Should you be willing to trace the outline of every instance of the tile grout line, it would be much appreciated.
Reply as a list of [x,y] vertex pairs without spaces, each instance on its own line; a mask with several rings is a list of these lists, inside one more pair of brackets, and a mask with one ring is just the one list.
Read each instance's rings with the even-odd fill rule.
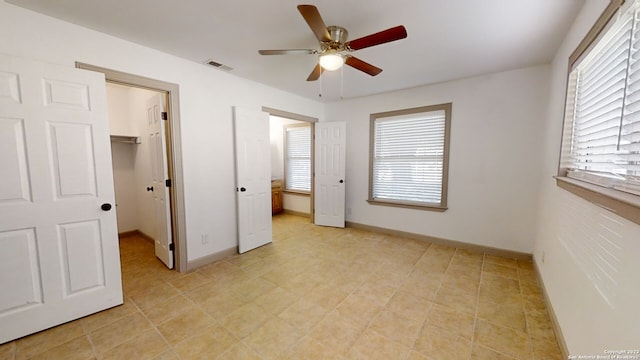
[[[369,275],[367,279],[363,280],[349,293],[348,294],[343,300],[333,307],[333,309],[325,314],[322,320],[318,321],[309,331],[305,336],[308,336],[308,333],[314,328],[322,321],[325,319],[344,303],[348,297],[354,294],[371,276],[370,277]],[[374,320],[378,318],[380,314],[378,313],[373,319],[369,320],[364,329],[358,338],[354,343],[355,344],[370,327],[371,323],[373,323]],[[390,299],[397,293],[398,289],[396,289],[389,299],[385,303],[382,307],[383,310],[384,308]],[[298,342],[292,346],[289,350],[294,348],[304,337],[304,335]],[[315,340],[326,346],[330,346],[319,340]],[[289,306],[288,305],[287,309],[293,305],[293,304]],[[415,267],[415,263],[412,269],[412,271]],[[347,261],[344,262],[348,263]],[[286,308],[285,310],[282,311],[286,311]]]
[[[427,323],[427,318],[429,317],[429,313],[433,307],[433,301],[429,300],[429,308],[430,309],[426,310],[427,314],[422,322],[422,325],[418,331],[418,335],[413,341],[410,348],[409,347],[409,352],[404,360],[408,359],[414,349],[422,331]],[[416,266],[424,256],[434,243],[429,243],[429,245],[424,251],[418,260],[413,266],[413,267],[409,273],[410,276],[416,269]],[[434,300],[437,295],[439,290],[442,285],[442,280],[440,280],[440,284],[436,290],[434,294]],[[453,255],[447,266],[447,270],[451,264],[453,257]],[[415,351],[419,354],[421,352]],[[455,256],[455,250],[454,253]]]
[[[156,324],[151,321],[144,312],[142,308],[134,301],[132,299],[132,302],[134,305],[145,319],[150,323],[153,329],[161,338],[168,346],[170,352],[172,352],[178,359],[182,359],[181,358],[175,351],[174,347],[170,344],[166,338],[161,332]],[[162,281],[164,281],[171,286],[173,286],[168,282],[164,280]],[[165,351],[158,355],[158,356],[163,354],[167,352]],[[139,333],[138,336],[140,335]]]
[[[93,354],[97,360],[101,359],[100,358],[97,351],[96,347],[91,336],[91,331],[88,330],[83,322],[82,324],[83,330],[88,341],[92,349]],[[123,304],[121,305],[124,305],[124,300],[123,298]]]
[[[494,352],[504,356],[512,359],[519,360],[510,355],[504,353],[496,349],[486,346],[488,348]],[[477,313],[479,309],[480,289],[479,287],[478,292],[478,303],[476,309],[476,315],[474,319],[474,329],[478,318]],[[524,300],[522,296],[522,290],[520,284],[519,275],[518,275],[518,290],[520,298],[524,308]],[[485,253],[483,256],[483,262],[481,274],[480,282],[481,284],[484,272],[484,265],[485,261],[484,259],[487,254]],[[511,327],[499,324],[493,324],[502,328],[512,329]],[[472,340],[472,344],[475,343],[475,330],[474,332],[474,336]],[[516,273],[519,274],[519,271],[516,262]],[[529,335],[527,330],[527,337],[529,340]],[[525,325],[526,323],[526,314],[525,316]],[[497,276],[504,277],[500,275],[494,275]],[[485,320],[490,323],[490,320]],[[528,348],[531,350],[531,346]]]
[[[424,320],[423,319],[422,325],[419,330],[418,336],[414,339],[413,343],[410,348],[410,350],[406,358],[408,358],[413,350],[414,352],[415,345],[427,322],[429,314],[433,308],[437,295],[441,288],[442,287],[443,279],[441,279],[437,289],[434,293],[433,297],[433,301],[429,300],[430,305]],[[427,247],[421,257],[416,263],[413,268],[410,274],[416,269],[416,265],[425,255],[428,251],[433,245],[433,243],[430,243],[429,247]],[[452,262],[454,257],[457,250],[458,249],[454,248],[454,252],[452,256],[447,265],[447,267],[442,275],[444,277]]]
[[472,330],[473,328],[471,339],[469,353],[469,359],[471,359],[473,353],[473,349],[475,344],[476,334],[476,330],[477,326],[480,300],[480,294],[482,285],[482,281],[484,274],[484,269],[486,258],[486,253],[482,253],[482,260],[480,272],[480,277],[478,281],[478,287],[476,297],[475,309],[474,316],[473,325]]
[[[331,310],[326,313],[321,320],[320,320],[308,330],[306,334],[287,350],[293,349],[298,344],[303,340],[305,336],[308,336],[311,331],[321,322],[325,319],[331,314],[334,313],[337,308],[345,302],[347,298],[355,293],[362,285],[366,280],[363,280],[340,302],[334,306]],[[281,313],[285,311],[296,303],[297,301],[290,305],[280,312]],[[324,342],[319,341],[321,345],[328,346],[330,345],[324,343]],[[304,297],[304,295],[302,295],[298,301]],[[366,327],[364,331],[363,329],[363,334],[366,329]],[[359,338],[355,341],[359,340]]]
[[520,296],[522,303],[522,308],[525,319],[525,326],[527,334],[527,338],[529,342],[529,348],[530,356],[531,360],[535,359],[534,347],[531,335],[531,331],[529,317],[527,313],[523,291],[521,276],[521,270],[517,260],[516,265],[518,280],[519,290]]
[[[422,259],[429,249],[434,244],[430,243],[428,247],[424,250],[420,257],[414,264],[411,270],[404,276],[403,283],[406,281],[407,277],[411,275],[416,268],[416,264]],[[397,287],[393,293],[385,303],[382,309],[384,310],[388,304],[391,299],[397,294],[402,285]],[[409,350],[405,358],[405,360],[409,357],[417,340],[417,336],[413,341],[411,346],[408,346]],[[370,328],[371,324],[380,316],[381,310],[373,320],[371,320],[363,332],[363,333]],[[426,316],[424,321],[423,320],[419,330],[418,331],[418,337],[424,326],[426,322]],[[433,302],[429,301],[431,304],[430,309],[433,305]],[[389,339],[389,340],[397,343],[395,340]],[[379,334],[380,335],[386,338],[386,336]],[[398,343],[401,345],[405,345]]]

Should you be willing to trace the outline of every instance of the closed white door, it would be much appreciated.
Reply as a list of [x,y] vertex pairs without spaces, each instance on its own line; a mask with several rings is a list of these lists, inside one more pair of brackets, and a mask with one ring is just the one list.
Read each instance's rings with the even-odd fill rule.
[[97,73],[0,55],[0,187],[0,307],[0,344],[117,305],[123,303],[116,219],[104,76]]
[[165,124],[166,120],[163,120],[164,104],[163,95],[159,93],[154,95],[147,101],[147,107],[148,141],[150,149],[152,174],[152,183],[148,190],[152,192],[154,201],[154,232],[155,254],[170,270],[174,267],[174,254],[172,240],[170,202],[169,191],[167,157],[166,137]]
[[345,174],[346,122],[320,122],[315,124],[315,224],[319,225],[344,228],[345,224]]
[[267,113],[234,107],[234,120],[236,159],[236,184],[239,252],[242,253],[272,242],[271,203],[271,177],[269,117]]

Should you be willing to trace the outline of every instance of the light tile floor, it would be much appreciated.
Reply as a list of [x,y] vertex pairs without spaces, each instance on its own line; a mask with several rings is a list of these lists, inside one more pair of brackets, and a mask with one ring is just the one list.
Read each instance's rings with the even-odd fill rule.
[[187,274],[169,271],[154,257],[152,244],[141,238],[132,237],[120,240],[125,304],[0,346],[0,359],[351,359],[430,359],[553,360],[562,359],[532,263],[473,253],[458,249],[353,229],[337,229],[313,226],[304,218],[288,215],[279,215],[274,218],[274,243],[209,265]]

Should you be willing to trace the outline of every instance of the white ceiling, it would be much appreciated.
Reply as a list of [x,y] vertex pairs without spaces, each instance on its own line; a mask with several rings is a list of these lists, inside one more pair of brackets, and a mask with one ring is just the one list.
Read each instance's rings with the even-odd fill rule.
[[318,48],[317,40],[296,8],[300,2],[291,0],[182,0],[4,0],[10,3],[125,39],[200,63],[212,59],[233,68],[232,74],[317,100],[328,101],[356,97],[489,73],[548,63],[585,0],[318,0],[308,2],[317,6],[326,24],[344,26],[349,32],[349,39],[354,39],[398,25],[405,25],[408,35],[406,39],[357,51],[354,55],[385,70],[374,78],[349,67],[334,72],[325,72],[320,81],[312,82],[305,81],[317,61],[317,55],[262,56],[256,52],[260,49]]

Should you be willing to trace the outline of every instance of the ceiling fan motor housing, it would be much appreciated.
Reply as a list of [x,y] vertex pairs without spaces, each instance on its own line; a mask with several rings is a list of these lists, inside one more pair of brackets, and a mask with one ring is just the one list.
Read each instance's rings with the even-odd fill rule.
[[327,30],[329,33],[331,40],[334,43],[338,43],[335,45],[340,46],[346,42],[347,40],[348,35],[348,31],[344,28],[339,26],[329,26],[328,25]]

